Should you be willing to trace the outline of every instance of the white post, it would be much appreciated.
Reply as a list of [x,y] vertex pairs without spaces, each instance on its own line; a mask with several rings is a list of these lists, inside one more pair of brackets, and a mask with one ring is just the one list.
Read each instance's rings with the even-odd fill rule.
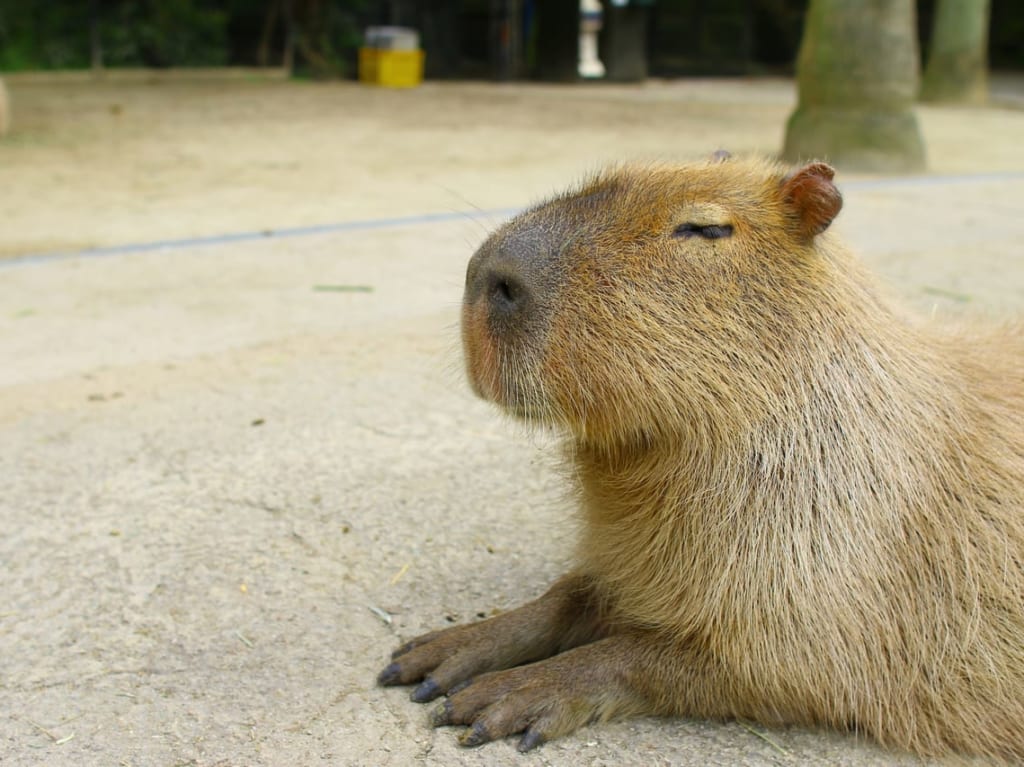
[[605,76],[605,68],[598,56],[598,34],[603,25],[603,14],[600,0],[580,0],[580,26],[578,72],[581,77],[588,78],[600,78]]

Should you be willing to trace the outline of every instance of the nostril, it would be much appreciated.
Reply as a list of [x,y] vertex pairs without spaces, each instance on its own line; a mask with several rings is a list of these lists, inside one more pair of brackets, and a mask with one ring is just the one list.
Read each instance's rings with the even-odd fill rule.
[[507,276],[493,275],[489,285],[489,297],[491,302],[495,307],[504,311],[519,309],[524,295],[524,289],[518,281]]
[[516,298],[516,291],[508,280],[498,280],[495,286],[494,292],[496,296],[501,298],[510,303],[514,303]]

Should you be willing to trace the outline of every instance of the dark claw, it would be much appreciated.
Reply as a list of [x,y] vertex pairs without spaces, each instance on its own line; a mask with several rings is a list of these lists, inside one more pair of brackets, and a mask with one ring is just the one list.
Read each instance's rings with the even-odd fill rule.
[[433,727],[438,727],[445,726],[451,723],[452,708],[452,704],[449,699],[445,699],[441,704],[434,708],[430,716],[430,722]]
[[413,691],[410,697],[413,702],[422,703],[433,700],[443,693],[436,681],[428,677],[417,687]]
[[379,685],[388,686],[398,684],[400,679],[401,669],[400,664],[393,662],[383,669],[377,677],[377,681]]
[[518,752],[526,752],[532,750],[544,743],[544,736],[538,730],[529,729],[522,737],[517,747]]
[[492,740],[484,725],[479,721],[474,723],[470,729],[459,739],[459,745],[466,747],[473,747],[481,745]]
[[450,688],[447,693],[449,697],[456,694],[470,686],[475,679],[471,678],[458,683]]

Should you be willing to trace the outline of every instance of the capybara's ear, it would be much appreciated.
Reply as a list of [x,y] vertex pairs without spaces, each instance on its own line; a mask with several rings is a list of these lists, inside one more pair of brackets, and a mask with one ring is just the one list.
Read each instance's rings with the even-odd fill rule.
[[832,180],[835,172],[830,165],[815,161],[785,176],[782,185],[783,198],[798,218],[801,234],[809,239],[825,231],[842,208],[842,196]]

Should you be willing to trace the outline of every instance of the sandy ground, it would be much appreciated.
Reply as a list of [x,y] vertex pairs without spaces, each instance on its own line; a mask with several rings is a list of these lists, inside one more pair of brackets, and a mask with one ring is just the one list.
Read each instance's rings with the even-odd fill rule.
[[[11,78],[16,130],[0,144],[0,634],[0,763],[7,765],[628,765],[917,764],[914,760],[840,734],[695,721],[642,719],[600,725],[519,757],[509,742],[461,751],[450,730],[432,731],[405,691],[376,689],[372,679],[400,638],[514,605],[537,594],[567,566],[574,519],[549,439],[514,428],[471,397],[461,378],[456,325],[464,262],[503,210],[531,202],[611,159],[692,157],[722,146],[738,152],[777,150],[794,94],[786,81],[701,81],[593,88],[436,84],[402,94],[343,85],[248,81],[41,83]],[[914,305],[925,312],[1003,316],[1024,309],[1024,110],[922,108],[931,175],[903,180],[839,176],[847,204],[835,227]],[[267,235],[248,240],[43,258],[25,256],[247,232]],[[459,214],[410,224],[395,219],[426,214]],[[300,237],[292,228],[344,224]]]

